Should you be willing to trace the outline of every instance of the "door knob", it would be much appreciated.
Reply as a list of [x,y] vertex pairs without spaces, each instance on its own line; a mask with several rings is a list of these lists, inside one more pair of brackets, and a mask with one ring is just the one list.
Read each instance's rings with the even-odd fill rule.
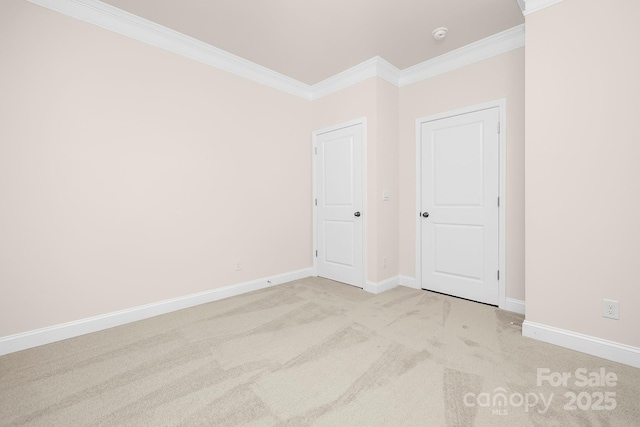
[[354,215],[356,217],[360,217],[361,215],[361,213],[359,212],[355,212]]
[[429,213],[428,212],[424,212],[423,211],[422,216],[425,218],[429,217]]

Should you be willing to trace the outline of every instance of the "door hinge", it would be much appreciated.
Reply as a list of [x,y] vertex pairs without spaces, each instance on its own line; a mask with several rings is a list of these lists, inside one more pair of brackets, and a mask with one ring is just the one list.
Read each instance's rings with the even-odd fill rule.
[[497,200],[497,205],[499,208],[500,204],[500,197],[498,197]]
[[497,125],[497,132],[499,135],[501,131],[500,128],[500,122],[498,122]]
[[498,269],[497,274],[497,280],[500,280],[500,272]]
[[317,148],[318,147],[314,147],[314,151],[317,156],[318,151]]
[[315,206],[317,206],[317,197],[315,200]]
[[318,250],[315,251],[315,256],[318,257]]

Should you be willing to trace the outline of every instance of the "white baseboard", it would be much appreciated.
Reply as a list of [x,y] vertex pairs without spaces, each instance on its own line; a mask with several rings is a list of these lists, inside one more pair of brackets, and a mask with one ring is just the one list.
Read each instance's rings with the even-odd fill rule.
[[393,288],[397,286],[403,286],[415,289],[420,289],[415,278],[407,276],[402,275],[398,275],[385,280],[381,282],[369,282],[369,280],[363,290],[373,293],[380,293]]
[[[510,298],[506,298],[505,310],[525,315],[525,302],[520,300]],[[399,278],[399,283],[400,285],[416,289],[420,289],[416,279],[408,276],[400,275]]]
[[535,339],[602,358],[635,367],[640,369],[640,348],[630,346],[578,333],[557,328],[525,320],[522,327],[522,332],[523,336]]
[[506,303],[504,309],[508,311],[514,312],[520,314],[525,315],[525,301],[510,298],[506,297]]
[[215,289],[114,312],[30,331],[0,338],[0,355],[7,354],[34,347],[102,330],[179,310],[257,290],[308,277],[313,275],[313,268],[308,268]]
[[407,276],[401,275],[400,274],[399,279],[400,285],[416,289],[420,289],[417,282],[415,278]]
[[371,293],[376,294],[395,288],[399,285],[399,276],[395,276],[385,280],[381,282],[373,282],[367,281],[365,285],[364,290]]

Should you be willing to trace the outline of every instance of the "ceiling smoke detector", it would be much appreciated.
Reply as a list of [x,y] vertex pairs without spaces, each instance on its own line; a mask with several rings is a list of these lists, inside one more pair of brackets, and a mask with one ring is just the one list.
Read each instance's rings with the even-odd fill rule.
[[446,36],[448,31],[448,27],[439,27],[434,30],[432,34],[434,39],[437,41],[443,40]]

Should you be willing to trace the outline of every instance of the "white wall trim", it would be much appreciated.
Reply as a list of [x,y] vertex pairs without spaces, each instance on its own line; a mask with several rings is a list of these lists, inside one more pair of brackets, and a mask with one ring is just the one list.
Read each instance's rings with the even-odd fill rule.
[[499,140],[499,195],[500,199],[499,212],[499,272],[500,270],[499,287],[500,297],[499,308],[511,311],[507,307],[506,288],[507,284],[506,237],[507,230],[506,225],[508,198],[507,200],[507,161],[507,120],[506,116],[507,106],[507,102],[506,97],[494,102],[499,106],[500,131]]
[[363,289],[368,292],[375,294],[378,294],[396,287],[400,284],[399,276],[396,276],[389,278],[380,282],[375,282],[367,281]]
[[422,275],[421,262],[422,258],[421,235],[422,220],[418,214],[421,210],[422,185],[421,166],[421,123],[492,108],[498,108],[500,124],[499,149],[499,195],[500,199],[499,216],[499,250],[498,257],[500,276],[498,281],[499,289],[499,308],[507,310],[506,293],[507,280],[506,247],[506,208],[508,203],[506,189],[506,98],[496,100],[448,111],[416,119],[415,124],[416,148],[415,169],[416,167],[415,206],[415,275],[418,288],[422,288]]
[[[525,16],[531,13],[536,12],[540,10],[564,1],[565,0],[525,0],[525,7],[523,13]],[[518,0],[519,3],[522,0]]]
[[[506,302],[504,308],[504,310],[524,315],[525,313],[525,302],[521,300],[510,298],[506,298]],[[399,275],[399,286],[405,286],[411,288],[417,289],[421,289],[418,285],[416,279],[412,277],[401,275]]]
[[560,346],[616,362],[640,368],[640,348],[634,347],[603,339],[541,324],[525,320],[522,329],[523,336]]
[[510,298],[506,298],[504,309],[508,311],[513,312],[520,314],[525,315],[525,301]]
[[[219,69],[253,81],[307,100],[314,100],[346,88],[373,77],[378,77],[398,87],[402,87],[524,46],[524,25],[515,27],[401,71],[384,59],[377,56],[314,85],[308,85],[245,59],[110,5],[97,0],[26,0],[32,3],[151,45],[186,57]],[[552,3],[562,0],[536,0],[542,3]],[[533,0],[527,0],[527,12],[530,4]]]
[[0,338],[0,355],[7,354],[42,345],[114,327],[187,308],[277,285],[311,276],[313,272],[312,268],[307,268],[232,285],[162,301],[105,314],[56,325]]
[[206,64],[211,66],[305,99],[310,99],[310,93],[309,86],[284,75],[183,34],[110,5],[97,0],[27,0],[30,2],[134,39]]
[[398,87],[401,71],[378,55],[362,63],[333,76],[310,87],[310,99],[315,100],[354,85],[373,77],[378,77]]
[[401,275],[399,277],[399,285],[404,286],[416,289],[420,289],[415,278],[407,276]]
[[483,39],[414,66],[403,70],[399,80],[399,86],[402,87],[463,67],[524,46],[525,44],[525,28],[523,24]]

